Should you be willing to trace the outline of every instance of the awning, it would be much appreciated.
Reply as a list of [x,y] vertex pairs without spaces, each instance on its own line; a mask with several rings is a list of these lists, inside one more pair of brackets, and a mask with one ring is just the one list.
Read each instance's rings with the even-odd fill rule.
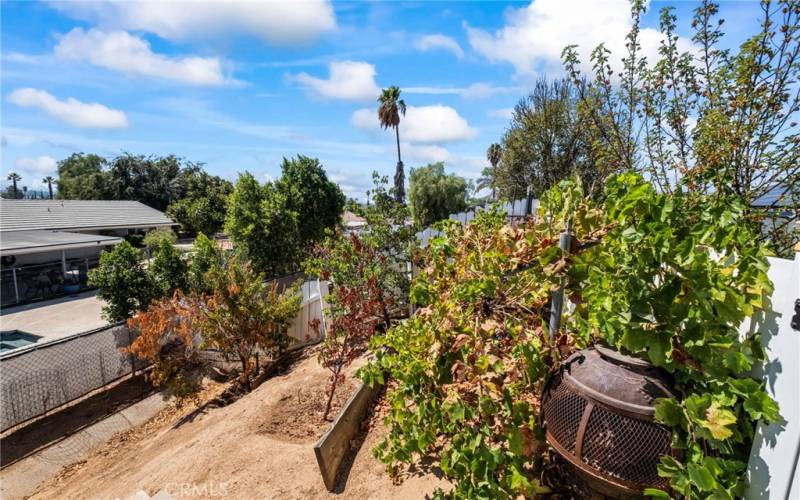
[[13,231],[0,233],[0,256],[29,254],[72,249],[97,247],[120,244],[123,238],[61,231],[39,230],[30,230],[28,231]]

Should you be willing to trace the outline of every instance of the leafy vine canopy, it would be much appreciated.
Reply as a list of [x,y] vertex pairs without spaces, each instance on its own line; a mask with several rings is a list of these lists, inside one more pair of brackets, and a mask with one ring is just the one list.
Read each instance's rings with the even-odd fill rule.
[[[658,400],[656,418],[673,429],[673,446],[682,450],[682,460],[664,456],[658,473],[670,478],[671,492],[647,491],[652,496],[682,495],[693,498],[734,498],[745,488],[745,466],[757,420],[779,421],[778,405],[767,394],[761,381],[748,375],[765,362],[759,335],[740,336],[739,325],[749,316],[759,313],[771,292],[765,251],[755,244],[753,228],[744,221],[745,208],[735,200],[678,192],[663,195],[636,173],[610,176],[600,199],[585,197],[578,180],[565,181],[543,194],[537,216],[520,225],[510,224],[501,210],[486,210],[465,228],[452,221],[442,222],[443,235],[430,241],[424,265],[411,287],[411,299],[419,308],[416,315],[373,339],[372,347],[377,359],[360,372],[366,383],[388,383],[390,433],[374,451],[394,473],[426,456],[434,459],[454,485],[448,496],[470,498],[537,497],[562,487],[551,470],[539,415],[540,398],[547,378],[572,351],[600,342],[645,358],[674,374],[678,398]],[[563,286],[570,303],[560,331],[548,332],[551,293]],[[570,253],[560,250],[559,237],[571,219],[574,239]]]

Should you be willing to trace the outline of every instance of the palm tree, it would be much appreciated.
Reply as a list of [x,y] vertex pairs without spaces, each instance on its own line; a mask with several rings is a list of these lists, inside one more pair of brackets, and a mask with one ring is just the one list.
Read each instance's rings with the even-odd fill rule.
[[14,172],[12,172],[7,175],[7,180],[10,180],[12,182],[13,186],[5,190],[5,197],[15,199],[19,199],[24,197],[24,193],[18,189],[17,184],[22,178],[20,175]]
[[481,172],[481,177],[478,178],[475,188],[476,193],[486,188],[491,188],[492,192],[491,198],[493,202],[495,197],[494,182],[494,171],[493,167],[484,167]]
[[494,169],[496,168],[500,161],[502,157],[502,147],[496,143],[492,143],[487,150],[487,158]]
[[11,180],[13,184],[13,188],[14,192],[17,192],[17,182],[21,180],[22,179],[20,175],[14,172],[8,173],[7,180]]
[[399,131],[400,115],[405,115],[406,109],[406,103],[400,98],[401,90],[396,86],[392,86],[382,90],[382,95],[377,99],[380,104],[378,111],[378,115],[381,126],[385,129],[390,128],[394,128],[396,133],[396,138],[398,159],[396,171],[394,179],[396,201],[400,203],[404,203],[405,197],[403,164],[400,153]]
[[55,180],[52,176],[47,176],[41,181],[48,185],[49,197],[49,199],[53,200],[53,194],[52,183],[56,181]]
[[496,143],[491,144],[487,150],[487,158],[491,165],[492,166],[481,170],[482,177],[478,179],[478,189],[482,189],[490,186],[492,190],[492,200],[495,201],[495,190],[494,181],[497,174],[497,167],[502,157],[502,147]]

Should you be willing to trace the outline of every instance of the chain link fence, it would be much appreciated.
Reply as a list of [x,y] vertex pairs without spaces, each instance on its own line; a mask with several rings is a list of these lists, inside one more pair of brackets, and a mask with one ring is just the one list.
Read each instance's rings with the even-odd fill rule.
[[[121,323],[56,340],[15,349],[0,355],[0,433],[33,419],[104,387],[128,375],[132,375],[147,366],[146,362],[120,350],[129,346],[138,335]],[[316,280],[305,280],[300,290],[303,299],[297,316],[290,326],[287,333],[292,340],[290,348],[295,349],[320,341],[324,327],[324,297],[327,292],[327,285]],[[233,360],[218,352],[207,351],[208,360],[221,365],[231,364]],[[277,279],[280,290],[304,276],[298,274]],[[323,326],[319,332],[308,327],[311,320],[316,320]]]
[[4,431],[80,398],[142,368],[147,365],[131,355],[122,353],[120,349],[130,345],[136,336],[126,326],[120,324],[106,327],[41,344],[14,350],[0,356],[0,431]]

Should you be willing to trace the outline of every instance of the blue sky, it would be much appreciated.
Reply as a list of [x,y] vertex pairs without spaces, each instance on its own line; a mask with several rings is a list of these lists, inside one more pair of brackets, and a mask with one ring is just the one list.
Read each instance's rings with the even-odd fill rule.
[[[2,161],[3,178],[12,170],[23,175],[23,185],[38,188],[42,177],[55,172],[55,162],[78,150],[111,157],[124,151],[139,154],[175,154],[206,165],[208,171],[233,180],[239,171],[250,170],[263,181],[279,176],[281,158],[301,154],[318,157],[347,194],[363,199],[374,169],[391,176],[396,162],[393,133],[377,127],[376,98],[380,87],[400,85],[409,110],[400,131],[406,168],[442,160],[449,171],[474,179],[486,164],[485,149],[502,135],[511,108],[539,76],[562,77],[559,55],[565,44],[578,43],[584,55],[601,40],[621,58],[630,19],[626,0],[590,1],[537,0],[526,2],[336,2],[304,0],[289,2],[146,2],[124,1],[2,1],[2,47],[0,54]],[[760,8],[756,2],[722,2],[727,46],[735,47],[756,30]],[[675,5],[682,45],[689,50],[692,2],[652,2],[644,19],[643,46],[652,59],[656,55],[658,11],[664,5]]]

